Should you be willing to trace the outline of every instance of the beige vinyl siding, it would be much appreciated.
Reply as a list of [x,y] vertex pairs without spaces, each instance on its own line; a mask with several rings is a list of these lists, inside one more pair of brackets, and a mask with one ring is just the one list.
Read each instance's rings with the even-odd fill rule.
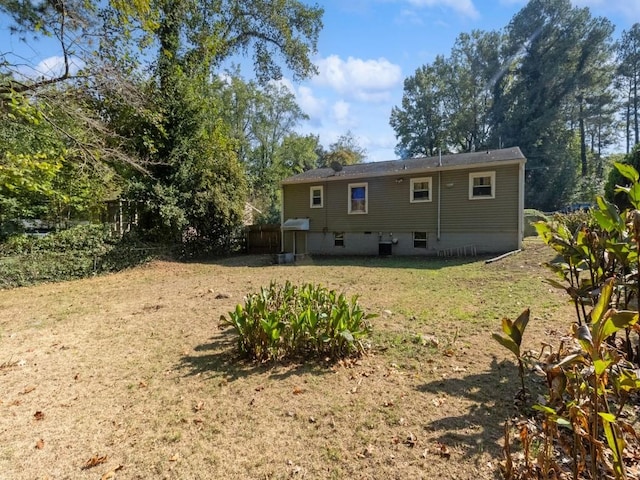
[[[491,168],[473,169],[442,172],[441,219],[441,232],[480,232],[517,231],[519,219],[519,196],[518,192],[519,180],[519,165],[510,165]],[[469,199],[469,172],[486,172],[495,170],[495,199]]]
[[[415,178],[432,177],[431,202],[410,203],[410,175],[379,177],[365,179],[284,185],[285,199],[284,218],[309,218],[311,232],[414,232],[437,233],[437,225],[439,172],[415,174]],[[518,204],[519,164],[489,168],[452,170],[441,172],[441,233],[503,232],[518,231]],[[495,199],[469,199],[469,172],[496,171]],[[368,214],[348,214],[348,183],[368,183]],[[323,185],[323,208],[310,208],[310,186]]]
[[[368,214],[348,214],[348,189],[349,181],[333,181],[324,183],[324,209],[309,209],[309,184],[285,186],[285,218],[310,218],[310,231],[321,231],[325,228],[331,232],[402,231],[436,231],[437,202],[410,203],[410,182],[408,177],[380,177],[367,180],[368,196]],[[434,180],[432,196],[437,195],[437,186]],[[397,182],[397,178],[402,178],[402,182]]]
[[[284,211],[284,219],[295,218],[309,218],[310,228],[311,231],[321,231],[325,223],[325,219],[327,211],[327,187],[326,183],[315,183],[309,184],[288,185],[284,186],[284,196],[285,200]],[[323,208],[310,208],[310,186],[323,186]]]

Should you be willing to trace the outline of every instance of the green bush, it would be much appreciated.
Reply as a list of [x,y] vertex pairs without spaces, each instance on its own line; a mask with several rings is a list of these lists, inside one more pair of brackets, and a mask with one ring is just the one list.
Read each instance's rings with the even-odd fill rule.
[[112,238],[106,228],[101,225],[83,225],[41,237],[18,235],[11,236],[0,247],[0,288],[8,288],[44,282],[53,282],[85,277],[105,272],[117,271],[148,261],[162,251],[157,246],[144,244],[133,235],[128,234],[121,238]]
[[573,212],[561,213],[555,213],[553,216],[553,220],[561,223],[572,233],[579,231],[583,227],[591,229],[598,226],[591,210],[577,210]]
[[318,285],[308,284],[296,287],[287,281],[283,286],[273,282],[266,288],[261,288],[260,292],[251,294],[246,297],[244,306],[238,304],[235,310],[229,313],[228,317],[222,316],[220,320],[232,326],[238,336],[238,346],[242,355],[260,361],[278,360],[288,358],[330,357],[335,358],[361,354],[364,349],[363,340],[369,335],[371,327],[367,320],[377,315],[366,315],[357,302],[357,295],[348,300],[345,295]]

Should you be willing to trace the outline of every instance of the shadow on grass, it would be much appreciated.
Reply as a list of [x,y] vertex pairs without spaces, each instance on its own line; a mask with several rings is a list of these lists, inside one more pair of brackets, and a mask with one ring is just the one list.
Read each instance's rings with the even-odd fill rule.
[[437,270],[453,266],[459,266],[484,261],[494,257],[494,255],[486,255],[455,257],[396,256],[383,257],[379,256],[338,256],[308,255],[292,264],[279,265],[274,263],[272,255],[240,255],[237,256],[196,261],[193,262],[200,263],[218,265],[226,267],[248,267],[261,268],[266,267],[281,268],[294,268],[298,266],[315,266],[348,267],[352,266],[368,268],[405,268],[431,270]]
[[465,399],[474,402],[460,415],[442,417],[429,423],[426,429],[437,434],[436,441],[448,446],[462,445],[469,455],[480,454],[486,452],[495,458],[502,458],[502,442],[504,431],[504,421],[515,413],[514,401],[519,385],[518,374],[516,365],[508,361],[497,362],[494,356],[488,371],[459,378],[441,379],[417,387],[419,391],[432,393],[436,395],[443,394],[452,399]]
[[201,375],[205,378],[223,378],[228,381],[232,381],[254,375],[265,375],[274,380],[279,380],[298,375],[323,375],[329,373],[331,364],[320,360],[290,361],[259,363],[242,358],[237,351],[237,338],[232,329],[225,329],[216,337],[212,338],[210,342],[195,347],[195,354],[183,356],[178,367],[187,376]]

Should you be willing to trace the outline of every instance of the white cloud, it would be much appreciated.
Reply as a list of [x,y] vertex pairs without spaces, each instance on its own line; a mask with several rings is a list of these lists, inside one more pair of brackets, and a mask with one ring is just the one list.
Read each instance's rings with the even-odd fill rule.
[[366,60],[350,57],[345,61],[335,54],[318,61],[319,75],[313,78],[313,82],[318,85],[330,87],[342,95],[349,95],[364,101],[383,101],[387,99],[387,91],[399,85],[402,80],[401,68],[397,65],[390,62],[383,57],[376,60]]
[[332,114],[333,118],[338,125],[343,128],[349,128],[354,126],[354,122],[350,114],[350,103],[340,100],[335,102],[332,108]]
[[409,3],[417,7],[435,7],[439,6],[451,9],[465,16],[472,18],[479,18],[479,13],[471,0],[409,0]]
[[296,93],[296,100],[301,109],[312,119],[316,119],[322,116],[326,107],[325,101],[316,97],[311,88],[304,86],[300,86]]
[[[64,73],[65,69],[64,57],[60,56],[53,56],[42,60],[33,69],[33,76],[42,76],[46,78],[54,78],[60,76]],[[69,73],[72,75],[76,74],[83,64],[83,62],[77,58],[71,57],[69,61]]]

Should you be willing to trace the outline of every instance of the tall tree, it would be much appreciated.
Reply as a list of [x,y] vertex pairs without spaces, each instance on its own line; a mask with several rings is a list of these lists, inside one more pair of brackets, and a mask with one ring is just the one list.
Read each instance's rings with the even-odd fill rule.
[[[239,222],[239,212],[245,192],[245,176],[229,131],[223,120],[223,109],[219,100],[220,90],[216,75],[223,61],[235,55],[249,55],[253,58],[255,74],[260,81],[279,78],[286,67],[295,79],[305,78],[316,71],[311,59],[321,27],[322,9],[296,0],[259,0],[251,2],[224,0],[203,3],[198,0],[144,0],[99,2],[95,0],[42,0],[31,2],[3,2],[0,8],[14,19],[15,31],[25,35],[36,34],[52,35],[59,40],[64,62],[63,73],[46,79],[16,79],[11,74],[12,61],[2,51],[0,94],[34,96],[53,85],[77,85],[81,78],[88,94],[100,108],[93,120],[105,124],[118,134],[105,139],[106,146],[147,162],[146,176],[138,178],[131,188],[150,200],[166,233],[176,239],[182,239],[186,230],[211,243],[217,238],[227,237]],[[135,88],[141,103],[127,105],[123,85],[103,80],[97,72],[132,74],[140,70],[135,58],[149,58],[151,49],[157,49],[156,61],[150,70],[153,81],[133,81],[126,84]],[[72,65],[77,58],[82,69],[74,76]]]
[[432,156],[437,154],[439,150],[444,152],[448,151],[445,108],[445,101],[446,79],[450,77],[450,65],[443,56],[437,56],[432,65],[426,65],[418,68],[413,76],[408,77],[404,82],[404,91],[401,107],[393,107],[390,118],[390,124],[394,130],[398,139],[396,151],[401,157],[407,157],[421,155]]
[[620,40],[616,45],[618,57],[618,69],[617,71],[619,88],[623,96],[624,115],[624,119],[626,127],[626,152],[629,153],[633,145],[640,143],[640,34],[640,23],[635,23],[630,29],[623,32]]
[[419,68],[414,75],[406,79],[401,107],[393,107],[390,122],[398,139],[397,152],[402,156],[426,155],[432,156],[442,152],[467,152],[487,148],[492,140],[493,125],[492,118],[494,78],[501,68],[500,54],[501,34],[494,32],[474,31],[470,34],[459,34],[449,57],[438,56],[433,63]]
[[[592,83],[596,63],[601,61],[612,31],[611,23],[601,18],[592,18],[588,9],[572,7],[570,0],[531,0],[512,20],[507,29],[506,58],[512,59],[508,89],[504,89],[498,100],[501,122],[496,131],[506,145],[519,145],[528,159],[526,205],[543,209],[555,209],[568,198],[574,185],[581,159],[580,152],[585,136],[579,133],[577,145],[566,113],[568,104],[575,101]],[[583,103],[581,118],[585,116]]]
[[502,42],[501,34],[497,32],[485,32],[476,30],[468,34],[460,34],[453,47],[450,60],[452,76],[447,83],[445,92],[449,144],[454,151],[469,152],[488,148],[491,142],[492,130],[491,113],[493,105],[492,84],[495,76],[501,67],[500,46]]

